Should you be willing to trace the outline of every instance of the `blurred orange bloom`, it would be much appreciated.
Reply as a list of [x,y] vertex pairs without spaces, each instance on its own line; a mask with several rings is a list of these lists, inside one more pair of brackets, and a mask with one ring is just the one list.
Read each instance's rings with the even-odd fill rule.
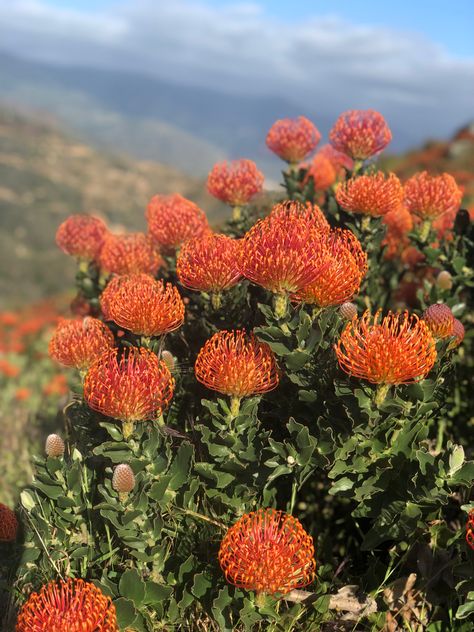
[[58,246],[67,254],[83,259],[96,260],[99,254],[101,248],[108,233],[108,229],[105,223],[101,219],[87,215],[72,215],[65,220],[59,227],[56,234],[56,241]]
[[405,183],[404,190],[404,202],[410,212],[416,216],[423,220],[433,220],[445,215],[449,215],[453,219],[460,206],[462,197],[462,192],[457,185],[455,179],[450,175],[446,173],[436,176],[430,176],[426,171],[415,174]]
[[109,235],[105,241],[100,253],[99,262],[101,268],[108,273],[122,275],[136,273],[142,273],[155,274],[164,263],[159,253],[148,236],[142,233],[132,233],[130,234]]
[[320,133],[316,127],[310,120],[303,116],[300,116],[294,119],[289,118],[277,120],[272,126],[267,134],[266,141],[268,148],[282,159],[291,164],[296,164],[300,162],[310,154],[316,147],[319,142],[321,137]]
[[330,187],[336,181],[337,173],[333,163],[324,155],[318,152],[313,158],[307,167],[307,171],[303,182],[303,186],[309,183],[310,179],[312,179],[315,191],[323,191]]
[[453,335],[453,331],[455,319],[453,313],[447,304],[433,304],[426,309],[423,315],[423,319],[435,338],[445,338]]
[[18,533],[19,525],[16,515],[11,509],[4,504],[0,503],[0,542],[5,542],[9,543],[15,541]]
[[261,192],[263,188],[264,176],[253,161],[245,159],[233,161],[229,163],[226,161],[215,164],[208,176],[207,183],[207,188],[210,194],[222,201],[232,206],[242,206],[246,204],[256,195]]
[[349,110],[340,115],[330,132],[329,137],[331,145],[337,150],[349,156],[355,160],[365,160],[375,155],[384,149],[390,142],[392,138],[391,132],[383,116],[379,113],[373,110]]

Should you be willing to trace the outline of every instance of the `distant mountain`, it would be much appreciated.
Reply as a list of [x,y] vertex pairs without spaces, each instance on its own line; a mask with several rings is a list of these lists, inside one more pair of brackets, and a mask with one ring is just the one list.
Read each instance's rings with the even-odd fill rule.
[[97,151],[42,120],[25,116],[0,108],[0,270],[0,308],[14,301],[32,300],[70,287],[74,274],[74,262],[60,252],[55,243],[55,233],[58,225],[70,214],[88,212],[103,216],[112,225],[122,225],[130,229],[145,230],[144,210],[147,202],[153,194],[179,192],[197,202],[207,213],[211,221],[216,221],[223,208],[206,193],[204,181],[193,179],[168,166],[149,162],[137,162],[132,159]]

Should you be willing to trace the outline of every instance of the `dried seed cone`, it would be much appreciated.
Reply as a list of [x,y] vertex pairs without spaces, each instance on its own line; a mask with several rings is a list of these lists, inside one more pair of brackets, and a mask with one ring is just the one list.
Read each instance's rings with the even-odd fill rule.
[[9,543],[15,541],[17,536],[19,525],[18,521],[14,512],[8,507],[0,502],[0,542],[4,542]]
[[135,477],[133,472],[131,468],[128,464],[120,464],[115,467],[112,479],[112,486],[114,490],[120,493],[128,493],[132,491],[135,485]]
[[437,338],[442,339],[453,335],[454,320],[454,316],[449,306],[442,304],[435,304],[428,307],[423,314],[423,320],[425,321],[433,335]]
[[357,316],[357,308],[355,304],[351,302],[345,302],[340,306],[339,311],[340,316],[345,320],[352,320],[353,316]]
[[59,435],[55,434],[50,434],[46,440],[45,447],[45,451],[48,457],[59,457],[63,455],[65,450],[65,444],[63,440]]
[[66,581],[52,582],[43,586],[38,593],[32,593],[20,611],[16,627],[16,632],[119,632],[116,616],[116,610],[110,598],[104,595],[100,589],[93,584],[79,579],[70,579]]

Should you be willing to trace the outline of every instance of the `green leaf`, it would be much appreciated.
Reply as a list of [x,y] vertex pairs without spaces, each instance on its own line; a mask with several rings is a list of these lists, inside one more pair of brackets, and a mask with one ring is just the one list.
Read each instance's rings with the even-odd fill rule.
[[116,610],[117,618],[117,622],[121,629],[124,629],[129,626],[132,625],[137,615],[133,602],[127,599],[121,597],[113,602],[115,606]]
[[35,506],[35,501],[32,495],[28,490],[25,490],[21,492],[20,497],[20,502],[27,512],[31,512]]
[[198,598],[203,597],[211,586],[212,584],[211,579],[203,572],[202,572],[195,575],[193,585],[191,590],[194,595]]
[[451,453],[449,457],[449,473],[448,471],[449,476],[453,476],[462,466],[464,462],[465,458],[464,448],[460,445],[456,445]]
[[125,571],[122,575],[119,584],[119,589],[121,596],[122,596],[133,601],[134,605],[139,608],[143,602],[145,595],[145,585],[136,569],[131,569]]
[[339,492],[343,492],[353,488],[354,482],[347,477],[343,477],[334,483],[332,487],[330,488],[329,493],[331,495],[335,495],[339,493]]
[[180,446],[176,455],[167,474],[170,478],[168,488],[174,491],[178,490],[188,479],[189,472],[191,465],[191,461],[194,453],[194,449],[191,443],[187,442],[183,442]]
[[174,589],[171,586],[158,584],[154,582],[147,582],[146,585],[145,592],[144,603],[152,605],[155,604],[161,604],[169,599]]
[[468,601],[464,604],[459,607],[456,613],[456,619],[462,619],[467,618],[469,615],[474,614],[474,591],[470,591],[467,596]]

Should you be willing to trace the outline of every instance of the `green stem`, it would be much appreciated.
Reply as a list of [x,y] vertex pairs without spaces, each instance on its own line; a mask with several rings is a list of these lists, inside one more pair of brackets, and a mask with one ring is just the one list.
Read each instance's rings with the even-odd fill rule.
[[419,234],[420,238],[420,239],[424,244],[428,238],[431,228],[431,224],[432,224],[431,220],[428,219],[424,221]]
[[376,392],[375,391],[374,401],[377,407],[379,407],[384,401],[387,395],[391,385],[382,383],[378,385]]
[[445,419],[441,419],[438,426],[437,440],[435,450],[436,453],[442,452],[441,451],[443,444],[444,432],[446,428],[446,421]]
[[231,419],[233,419],[237,417],[239,413],[240,409],[241,398],[240,397],[232,396],[231,398],[230,407],[230,411]]
[[134,422],[132,421],[123,421],[122,424],[122,431],[124,439],[128,441],[133,433],[134,429]]
[[211,294],[211,304],[214,310],[219,310],[222,304],[222,296],[220,292],[216,292]]
[[275,315],[277,319],[282,319],[286,315],[288,307],[288,296],[285,294],[276,294],[274,298],[274,307]]
[[288,513],[291,515],[293,512],[296,500],[297,488],[297,483],[295,478],[294,477],[292,484],[292,488],[291,497],[289,505]]
[[242,207],[238,205],[237,205],[233,207],[232,216],[233,221],[236,222],[241,220],[242,216]]

